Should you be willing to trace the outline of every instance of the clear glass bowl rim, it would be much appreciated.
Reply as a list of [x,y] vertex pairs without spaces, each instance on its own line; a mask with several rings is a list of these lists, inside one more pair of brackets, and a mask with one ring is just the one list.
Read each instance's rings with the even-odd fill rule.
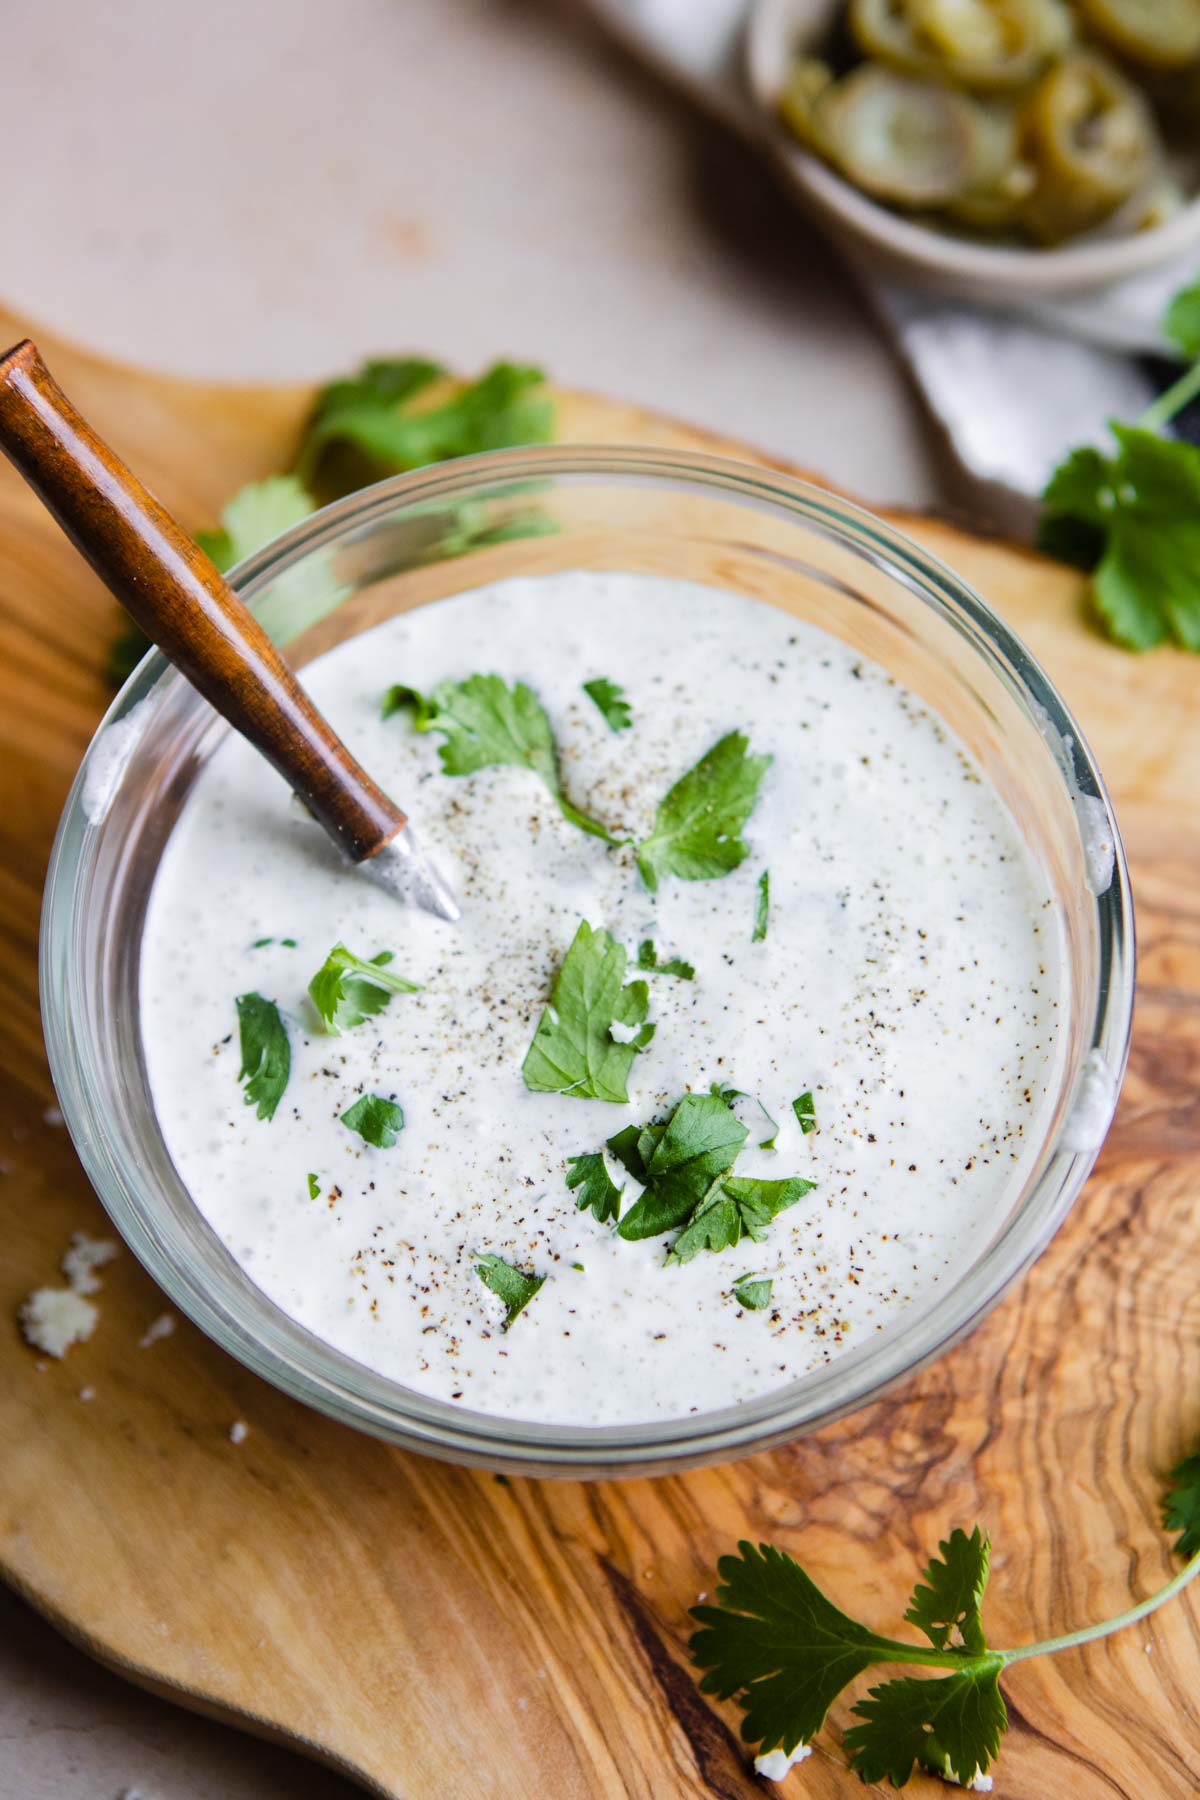
[[[1061,1127],[1038,1179],[995,1242],[955,1285],[926,1308],[914,1308],[877,1340],[850,1351],[798,1382],[717,1412],[618,1427],[549,1426],[472,1412],[415,1393],[365,1368],[287,1319],[283,1333],[301,1341],[280,1344],[274,1303],[260,1295],[264,1317],[253,1322],[166,1246],[152,1214],[132,1198],[131,1156],[112,1156],[98,1127],[96,1083],[77,1045],[70,1017],[89,977],[75,953],[74,913],[89,828],[83,810],[83,783],[101,731],[147,697],[170,665],[154,650],[128,679],[99,726],[68,795],[52,851],[45,889],[40,946],[42,1015],[51,1071],[67,1126],[91,1183],[120,1233],[167,1296],[215,1342],[278,1389],[342,1422],[413,1450],[455,1461],[534,1475],[650,1474],[724,1459],[788,1441],[869,1403],[940,1355],[973,1329],[1044,1249],[1074,1204],[1099,1151],[1068,1148]],[[280,574],[316,549],[349,540],[408,505],[456,504],[512,483],[605,477],[700,491],[780,510],[892,573],[959,631],[985,661],[1004,670],[1029,709],[1040,708],[1050,730],[1073,742],[1075,791],[1101,799],[1115,848],[1114,879],[1094,904],[1099,950],[1089,1043],[1114,1079],[1106,1130],[1128,1058],[1135,974],[1133,915],[1126,857],[1103,779],[1074,717],[1032,654],[977,593],[938,558],[864,508],[785,472],[705,453],[585,445],[497,451],[393,477],[322,509],[240,564],[231,583],[250,602]]]

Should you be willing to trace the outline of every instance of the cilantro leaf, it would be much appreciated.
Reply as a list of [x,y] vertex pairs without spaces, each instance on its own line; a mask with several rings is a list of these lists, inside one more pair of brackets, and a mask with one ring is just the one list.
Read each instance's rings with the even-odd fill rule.
[[736,730],[721,739],[675,783],[658,805],[652,832],[637,848],[637,865],[647,889],[655,893],[663,876],[672,874],[684,880],[717,879],[738,866],[749,853],[749,847],[738,835],[754,807],[760,784],[772,759],[765,755],[748,755],[748,740]]
[[322,966],[310,981],[308,991],[327,1031],[336,1036],[359,1025],[385,1008],[394,994],[420,992],[420,986],[385,968],[392,959],[392,952],[384,951],[367,962],[352,953],[339,942],[331,950]]
[[531,1276],[491,1253],[478,1253],[475,1259],[477,1272],[487,1287],[501,1299],[507,1310],[501,1329],[507,1331],[515,1320],[540,1289],[546,1278]]
[[244,1098],[246,1104],[256,1106],[259,1120],[272,1120],[288,1081],[290,1072],[290,1046],[277,1005],[252,992],[237,997],[236,1003],[239,1031],[241,1062],[238,1079],[246,1083]]
[[370,1145],[381,1149],[393,1147],[397,1141],[397,1135],[404,1127],[404,1115],[400,1105],[379,1096],[364,1094],[341,1116],[341,1120],[347,1127],[356,1132]]
[[316,510],[316,501],[299,480],[293,475],[276,475],[242,487],[224,507],[220,516],[220,528],[196,532],[196,542],[221,572],[225,572]]
[[965,1784],[984,1773],[997,1754],[1008,1722],[1006,1708],[997,1683],[1002,1660],[998,1657],[937,1679],[900,1677],[873,1688],[851,1710],[865,1722],[844,1733],[844,1746],[853,1753],[851,1766],[867,1783],[889,1779],[896,1788],[906,1784],[916,1764]]
[[665,1125],[644,1127],[631,1144],[629,1130],[608,1141],[608,1147],[646,1189],[621,1220],[617,1230],[622,1237],[632,1240],[655,1236],[681,1225],[703,1201],[714,1181],[730,1171],[748,1134],[724,1102],[714,1096],[690,1095],[681,1099]]
[[691,1613],[701,1627],[689,1640],[694,1663],[705,1672],[700,1689],[725,1700],[736,1694],[746,1713],[741,1734],[765,1753],[780,1747],[787,1753],[810,1741],[820,1728],[834,1699],[849,1682],[875,1663],[904,1660],[909,1647],[879,1636],[849,1617],[830,1602],[797,1562],[771,1545],[740,1542],[738,1555],[723,1556],[718,1563],[717,1605],[696,1606]]
[[670,1250],[668,1260],[677,1263],[686,1263],[702,1250],[718,1252],[737,1245],[744,1236],[760,1242],[773,1219],[813,1189],[814,1182],[797,1177],[775,1181],[727,1176],[714,1183],[708,1194],[692,1214]]
[[773,1285],[772,1279],[752,1276],[748,1274],[739,1278],[732,1290],[734,1297],[745,1309],[753,1311],[764,1310],[770,1305]]
[[1110,638],[1128,649],[1147,650],[1171,638],[1186,649],[1200,652],[1200,450],[1187,442],[1163,438],[1146,429],[1113,424],[1117,453],[1109,458],[1094,450],[1076,450],[1055,472],[1044,494],[1041,546],[1093,572],[1091,590],[1096,610]]
[[403,710],[412,710],[414,727],[421,731],[428,730],[438,711],[436,703],[430,698],[408,684],[394,684],[385,691],[381,703],[380,716],[384,721]]
[[616,1187],[609,1175],[602,1152],[593,1152],[570,1158],[566,1180],[567,1189],[577,1190],[576,1205],[579,1210],[590,1209],[599,1223],[618,1219],[620,1200],[625,1189]]
[[803,1134],[808,1135],[815,1132],[818,1128],[815,1112],[813,1093],[807,1090],[792,1101],[792,1109]]
[[752,942],[764,941],[767,936],[769,916],[770,881],[769,870],[764,870],[758,878],[755,920],[752,935]]
[[596,678],[582,684],[583,690],[594,703],[603,716],[611,731],[617,733],[631,726],[631,709],[624,697],[624,689],[606,678]]
[[310,1172],[307,1176],[307,1182],[308,1192],[310,1199],[314,1199],[320,1196],[320,1180],[317,1174]]
[[1163,323],[1163,328],[1166,335],[1187,359],[1200,359],[1200,282],[1196,282],[1177,293],[1169,304]]
[[[649,1045],[656,1027],[645,1022],[649,1006],[648,987],[642,980],[623,986],[627,954],[605,929],[595,929],[582,920],[555,980],[549,1003],[544,1010],[521,1070],[529,1089],[628,1104],[627,1080],[635,1056]],[[614,1026],[632,1031],[631,1037],[621,1042],[614,1034]]]
[[1193,1454],[1179,1463],[1171,1472],[1172,1486],[1164,1498],[1163,1522],[1167,1529],[1182,1532],[1174,1547],[1181,1556],[1190,1558],[1200,1551],[1200,1454]]
[[463,386],[435,405],[414,405],[444,372],[438,364],[412,358],[367,363],[357,376],[330,385],[320,395],[307,427],[297,466],[301,474],[312,479],[334,446],[353,451],[378,473],[411,470],[431,463],[502,447],[546,442],[553,434],[555,407],[540,368],[498,361],[475,382]]
[[693,980],[695,976],[695,967],[683,959],[675,957],[659,961],[653,940],[645,939],[639,945],[636,965],[639,970],[673,976],[685,980]]
[[978,1655],[987,1649],[979,1613],[989,1577],[990,1542],[977,1525],[970,1537],[958,1528],[939,1544],[940,1558],[931,1559],[924,1573],[924,1585],[917,1584],[904,1617],[923,1631],[935,1648],[942,1649],[955,1638],[958,1646]]
[[474,674],[461,682],[443,681],[428,698],[401,683],[389,689],[383,700],[384,717],[405,707],[413,711],[416,730],[442,733],[446,741],[438,749],[444,772],[453,776],[465,776],[490,766],[515,766],[529,769],[541,778],[569,823],[610,843],[615,842],[604,826],[575,807],[563,793],[555,743],[547,715],[531,689],[520,681],[510,688],[499,675]]
[[[242,487],[222,509],[220,530],[196,532],[196,540],[221,572],[226,572],[316,510],[316,500],[296,475],[279,475]],[[333,558],[327,549],[314,550],[293,567],[276,576],[252,606],[258,622],[275,642],[287,643],[336,608],[348,590],[335,577]]]

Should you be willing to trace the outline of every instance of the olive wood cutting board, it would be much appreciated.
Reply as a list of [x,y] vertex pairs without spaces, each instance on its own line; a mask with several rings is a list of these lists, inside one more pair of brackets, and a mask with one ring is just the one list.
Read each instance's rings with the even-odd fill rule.
[[[1141,978],[1132,1061],[1114,1130],[1080,1202],[1043,1259],[970,1339],[880,1402],[788,1448],[696,1474],[620,1483],[506,1481],[406,1454],[330,1423],[254,1379],[186,1322],[148,1350],[136,1345],[164,1301],[128,1252],[108,1270],[94,1339],[43,1369],[16,1332],[15,1310],[27,1290],[54,1279],[69,1233],[107,1223],[54,1114],[38,1019],[36,945],[40,893],[56,818],[85,745],[109,698],[102,670],[117,611],[13,473],[0,468],[0,1163],[0,1576],[108,1666],[183,1703],[293,1741],[389,1797],[737,1796],[763,1792],[737,1736],[738,1712],[700,1697],[687,1661],[688,1607],[714,1586],[714,1561],[740,1537],[768,1538],[800,1557],[836,1600],[883,1631],[895,1630],[919,1563],[953,1525],[985,1521],[995,1542],[987,1618],[992,1642],[1012,1646],[1110,1615],[1161,1584],[1176,1566],[1157,1513],[1165,1473],[1200,1437],[1200,663],[1168,650],[1136,660],[1104,644],[1085,625],[1078,578],[1027,553],[920,516],[898,521],[982,591],[1025,637],[1074,706],[1110,780],[1130,855],[1140,920]],[[1012,1725],[994,1775],[1001,1800],[1179,1800],[1200,1790],[1200,1590],[1138,1627],[1085,1649],[1019,1665],[1005,1682]],[[51,364],[85,412],[188,527],[210,524],[239,483],[288,466],[307,391],[202,386],[118,368],[43,338]],[[756,453],[605,399],[563,394],[560,437]],[[787,1787],[819,1800],[862,1792],[837,1746],[847,1704]],[[921,1776],[908,1790],[920,1799],[949,1791]],[[0,313],[0,342],[22,336],[22,323]]]

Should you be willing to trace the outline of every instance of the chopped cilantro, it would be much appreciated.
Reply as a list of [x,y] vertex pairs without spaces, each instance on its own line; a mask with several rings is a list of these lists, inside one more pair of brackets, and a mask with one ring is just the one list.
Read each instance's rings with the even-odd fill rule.
[[443,367],[421,358],[369,361],[355,376],[331,384],[320,393],[305,433],[297,468],[306,477],[328,476],[328,456],[335,446],[359,456],[371,477],[414,469],[430,463],[503,447],[545,442],[553,435],[555,407],[540,368],[498,361],[475,382],[459,387],[438,403],[428,405],[428,390],[447,375]]
[[308,1191],[310,1199],[314,1199],[320,1196],[320,1180],[317,1174],[310,1172],[307,1176],[307,1181]]
[[244,1097],[246,1104],[256,1106],[259,1120],[272,1120],[288,1081],[290,1072],[290,1046],[277,1005],[252,992],[236,998],[241,1057],[238,1080],[246,1082]]
[[356,1132],[370,1145],[381,1149],[395,1146],[397,1135],[404,1127],[404,1115],[400,1105],[379,1096],[363,1094],[340,1118],[347,1127]]
[[758,1148],[773,1151],[777,1148],[778,1123],[769,1112],[761,1098],[749,1095],[743,1090],[713,1082],[710,1086],[710,1093],[723,1101],[734,1110],[737,1101],[754,1099],[755,1104],[770,1128],[770,1136],[758,1141]]
[[[634,1058],[650,1043],[656,1027],[646,1021],[650,998],[645,981],[623,985],[627,954],[605,929],[594,929],[583,920],[555,978],[550,1000],[543,1012],[521,1070],[529,1089],[628,1104],[627,1080]],[[617,1026],[633,1034],[621,1042],[614,1033]]]
[[439,754],[445,773],[463,777],[490,766],[515,766],[529,769],[540,777],[569,823],[610,843],[615,842],[605,827],[576,808],[563,793],[555,742],[547,715],[531,689],[521,681],[509,687],[499,675],[475,674],[460,682],[442,681],[429,697],[404,684],[396,684],[384,695],[384,717],[404,708],[412,711],[418,731],[435,731],[445,736]]
[[617,1225],[620,1236],[635,1240],[679,1230],[668,1256],[672,1262],[687,1262],[701,1250],[721,1251],[748,1237],[760,1241],[772,1219],[811,1190],[814,1184],[799,1177],[770,1181],[733,1176],[732,1169],[749,1133],[734,1115],[728,1102],[735,1090],[683,1097],[666,1122],[642,1127],[628,1126],[607,1141],[607,1149],[644,1186],[641,1194]]
[[220,528],[197,532],[195,541],[222,573],[228,570],[313,512],[317,506],[314,498],[293,475],[276,475],[240,488],[222,511]]
[[1175,1550],[1184,1557],[1194,1557],[1200,1550],[1200,1454],[1194,1454],[1178,1464],[1171,1472],[1172,1487],[1164,1499],[1164,1523],[1167,1529],[1180,1531],[1182,1535],[1176,1541]]
[[423,732],[428,729],[438,710],[436,702],[408,684],[397,683],[385,690],[381,703],[380,717],[385,721],[400,711],[412,710],[414,726]]
[[722,738],[674,784],[659,804],[651,833],[637,848],[637,865],[646,886],[653,893],[666,874],[692,881],[720,877],[737,867],[749,853],[749,847],[738,834],[754,808],[760,784],[772,759],[766,755],[749,755],[747,738],[735,731]]
[[253,949],[269,946],[274,942],[274,938],[267,936],[253,941],[250,947]]
[[752,935],[752,942],[764,941],[767,936],[769,916],[769,891],[770,879],[768,870],[764,870],[759,877],[757,885],[757,893],[754,925]]
[[297,940],[291,937],[284,937],[279,940],[281,946],[292,948],[297,947]]
[[653,939],[644,939],[639,945],[636,965],[639,970],[673,976],[685,980],[693,980],[695,976],[694,966],[681,958],[675,957],[659,961]]
[[774,1218],[813,1189],[814,1183],[801,1177],[772,1180],[745,1178],[728,1175],[714,1183],[672,1245],[668,1259],[677,1263],[686,1263],[702,1250],[717,1252],[737,1245],[744,1236],[760,1243]]
[[617,733],[631,726],[631,709],[624,696],[624,689],[605,678],[596,678],[582,684],[583,690],[598,708],[612,732]]
[[809,1135],[818,1129],[812,1092],[807,1090],[792,1101],[792,1109],[804,1135]]
[[771,1278],[755,1277],[748,1274],[740,1277],[733,1287],[732,1291],[735,1298],[745,1309],[753,1311],[764,1310],[771,1304],[773,1282]]
[[326,1030],[335,1035],[356,1027],[385,1008],[394,994],[419,992],[419,986],[385,967],[392,959],[392,952],[386,950],[370,960],[362,960],[340,943],[335,945],[309,984],[308,991]]
[[576,1205],[579,1210],[590,1209],[599,1223],[618,1219],[620,1200],[625,1189],[616,1187],[609,1175],[602,1152],[592,1152],[570,1158],[566,1180],[567,1188],[576,1192]]
[[502,1330],[507,1330],[540,1289],[546,1278],[531,1276],[491,1253],[480,1253],[475,1258],[477,1271],[487,1287],[501,1299],[506,1309]]
[[[295,476],[284,475],[249,484],[238,491],[221,512],[221,529],[197,532],[196,541],[222,573],[228,571],[316,510],[316,500]],[[327,549],[315,550],[272,580],[253,607],[256,618],[273,641],[286,643],[331,612],[345,596],[347,589],[335,578],[333,561]]]

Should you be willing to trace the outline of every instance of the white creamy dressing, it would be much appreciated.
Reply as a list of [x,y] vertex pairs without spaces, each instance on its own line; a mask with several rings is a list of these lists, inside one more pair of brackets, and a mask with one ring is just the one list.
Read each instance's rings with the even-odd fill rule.
[[[1059,929],[1041,880],[997,795],[946,728],[906,690],[832,637],[769,606],[690,583],[614,573],[577,572],[501,583],[424,607],[354,638],[303,671],[316,702],[383,787],[409,808],[463,903],[457,926],[409,910],[343,869],[265,762],[232,734],[202,774],[167,847],[151,898],[141,969],[142,1030],[153,1096],[168,1148],[197,1205],[261,1289],[303,1325],[364,1364],[423,1393],[489,1413],[558,1424],[615,1424],[714,1410],[799,1378],[933,1297],[983,1251],[1007,1216],[1033,1145],[1056,1035]],[[632,858],[569,825],[534,774],[503,766],[458,779],[441,772],[436,734],[417,734],[407,714],[380,720],[380,694],[394,680],[423,689],[482,670],[529,682],[551,717],[569,797],[620,835],[645,836],[663,793],[724,733],[738,728],[774,760],[744,832],[751,854],[725,878],[642,888]],[[715,1079],[757,1095],[780,1126],[776,1152],[759,1149],[753,1128],[736,1173],[814,1179],[818,1188],[773,1221],[766,1240],[664,1267],[668,1238],[629,1243],[574,1205],[565,1166],[629,1123],[648,1123]],[[606,928],[634,955],[642,938],[696,966],[694,982],[648,974],[656,1037],[632,1065],[629,1107],[527,1091],[520,1070],[552,981],[581,919]],[[339,1038],[322,1031],[305,987],[338,940],[363,957],[393,950],[396,969],[424,986]],[[270,1123],[243,1104],[234,997],[251,989],[279,1003],[291,1044],[291,1081]],[[511,1328],[472,1260],[482,1251],[548,1279]],[[393,1149],[370,1148],[339,1119],[362,1091],[397,1100],[406,1125]],[[601,675],[625,686],[634,727],[614,735],[580,684]],[[773,1279],[770,1308],[745,1311],[730,1290],[746,1272]],[[751,942],[758,876],[770,868],[768,938]],[[812,1089],[820,1131],[802,1136],[790,1102]],[[629,1206],[638,1186],[610,1161]]]

